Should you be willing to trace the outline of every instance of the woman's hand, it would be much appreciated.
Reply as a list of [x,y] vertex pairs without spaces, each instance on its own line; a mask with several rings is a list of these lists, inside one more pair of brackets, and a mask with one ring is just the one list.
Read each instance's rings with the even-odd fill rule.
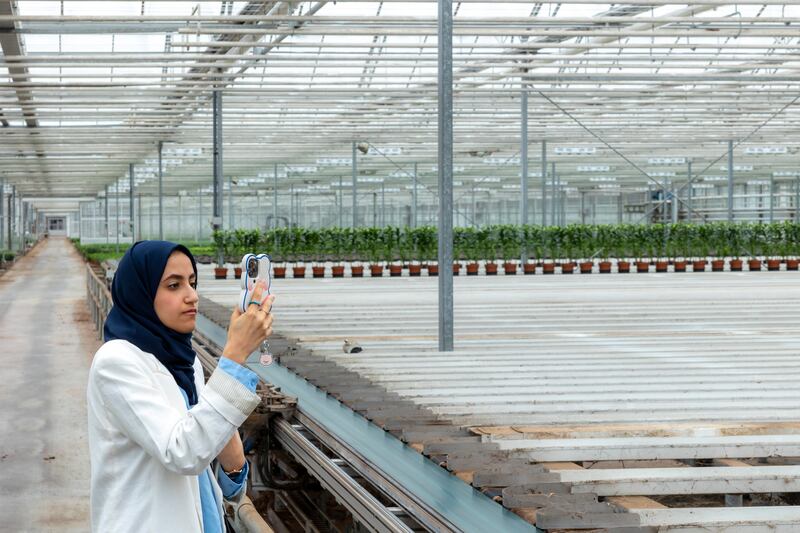
[[[261,342],[268,338],[272,333],[273,315],[266,310],[271,308],[275,297],[271,294],[261,306],[254,304],[248,305],[246,312],[242,314],[237,307],[232,314],[228,330],[227,341],[223,352],[223,356],[239,364],[243,364],[249,355],[260,346]],[[265,282],[259,282],[256,286],[250,301],[261,301],[266,287]]]

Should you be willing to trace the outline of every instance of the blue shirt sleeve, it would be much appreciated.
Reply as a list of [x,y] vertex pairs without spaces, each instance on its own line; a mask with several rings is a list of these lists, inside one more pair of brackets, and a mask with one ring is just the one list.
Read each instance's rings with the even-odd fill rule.
[[258,375],[241,365],[225,357],[221,357],[217,366],[236,379],[252,391],[255,392],[258,381],[259,380]]
[[233,497],[241,491],[248,476],[249,470],[249,463],[246,459],[242,472],[231,477],[229,476],[220,468],[218,472],[217,479],[221,489],[224,498],[229,499]]

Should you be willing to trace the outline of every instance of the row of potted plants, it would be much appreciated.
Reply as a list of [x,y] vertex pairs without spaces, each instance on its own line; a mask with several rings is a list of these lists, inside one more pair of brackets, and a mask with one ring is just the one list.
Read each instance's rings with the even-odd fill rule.
[[[616,225],[571,225],[559,227],[506,225],[454,228],[453,249],[456,262],[467,262],[467,274],[477,274],[477,262],[485,262],[489,276],[496,261],[501,261],[508,273],[516,272],[518,259],[525,257],[521,265],[523,272],[533,273],[537,262],[546,274],[554,271],[556,262],[566,265],[575,264],[585,272],[591,272],[595,261],[602,273],[611,271],[612,259],[618,259],[618,270],[624,272],[632,262],[638,271],[647,271],[654,262],[656,271],[666,271],[671,262],[675,271],[683,271],[687,263],[694,263],[695,271],[701,270],[699,262],[711,260],[712,270],[723,270],[728,257],[731,270],[741,270],[745,258],[765,257],[770,269],[780,268],[780,260],[787,259],[787,269],[794,269],[796,257],[800,256],[800,224],[789,222],[766,224],[720,222],[701,225],[690,224]],[[242,254],[252,250],[267,250],[273,256],[278,278],[290,262],[299,269],[310,263],[314,272],[324,276],[324,262],[333,261],[332,276],[343,276],[345,262],[354,263],[357,273],[362,261],[375,266],[375,274],[386,265],[394,276],[407,264],[411,275],[418,275],[424,265],[435,264],[438,248],[437,229],[431,226],[417,228],[326,228],[322,229],[284,228],[262,232],[255,230],[218,231],[213,235],[219,268],[224,268],[224,261],[235,263]]]

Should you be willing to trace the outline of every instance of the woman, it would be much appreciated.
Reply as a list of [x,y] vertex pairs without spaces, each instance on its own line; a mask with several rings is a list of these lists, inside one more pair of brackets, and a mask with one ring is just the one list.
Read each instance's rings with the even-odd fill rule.
[[[260,401],[255,389],[258,377],[243,366],[246,359],[272,332],[271,295],[261,306],[264,285],[257,287],[246,313],[233,311],[222,357],[216,370],[204,385],[202,368],[190,345],[197,312],[197,268],[192,254],[183,245],[162,241],[144,241],[135,243],[121,259],[112,284],[113,307],[104,326],[104,343],[95,355],[90,372],[87,395],[91,465],[91,508],[93,532],[224,532],[222,498],[236,499],[242,495],[249,468],[237,430]],[[216,458],[216,468],[209,467]]]

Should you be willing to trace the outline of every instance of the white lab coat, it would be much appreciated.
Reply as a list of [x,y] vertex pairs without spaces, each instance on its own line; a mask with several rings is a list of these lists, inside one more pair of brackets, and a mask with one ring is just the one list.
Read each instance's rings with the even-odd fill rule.
[[[172,375],[153,355],[124,340],[113,340],[102,345],[95,355],[90,371],[87,394],[88,406],[88,436],[91,459],[91,508],[92,530],[96,532],[203,532],[198,476],[207,468],[259,402],[259,397],[223,370],[217,368],[204,385],[203,368],[197,359],[194,364],[198,403],[189,410]],[[213,475],[217,502],[222,502],[221,491]]]

